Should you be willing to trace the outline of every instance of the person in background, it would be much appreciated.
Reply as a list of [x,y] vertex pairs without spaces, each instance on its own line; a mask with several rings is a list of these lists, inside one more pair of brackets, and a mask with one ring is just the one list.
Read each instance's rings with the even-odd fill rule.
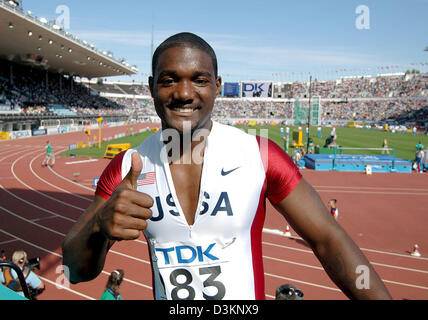
[[335,145],[337,137],[336,129],[337,128],[333,127],[331,132],[330,134],[331,140],[332,138],[332,143],[334,143]]
[[423,173],[424,166],[423,161],[425,154],[424,155],[424,151],[422,148],[417,151],[416,160],[417,158],[417,169],[419,173]]
[[337,207],[337,200],[335,199],[330,199],[329,201],[329,205],[330,211],[333,216],[336,219],[334,220],[338,220],[339,211]]
[[[18,266],[22,270],[27,286],[31,289],[34,296],[40,294],[45,289],[45,285],[35,273],[31,269],[27,267],[28,260],[27,259],[27,253],[24,251],[15,251],[12,256],[12,262]],[[8,268],[4,268],[2,282],[6,285],[10,280],[19,278],[15,270]],[[20,284],[16,291],[19,295],[24,296],[24,295]]]
[[419,150],[424,148],[424,145],[422,144],[422,140],[419,140],[418,144],[416,144],[416,152],[420,151]]
[[308,152],[306,153],[310,154],[314,154],[315,152],[315,148],[312,138],[307,139],[309,140]]
[[278,287],[277,287],[275,295],[275,300],[304,300],[304,295],[302,291],[297,287],[291,284],[285,284]]
[[118,269],[113,271],[112,271],[107,282],[105,291],[103,293],[100,299],[101,300],[123,300],[123,299],[120,294],[120,286],[123,280],[124,275],[124,271],[122,269]]
[[296,147],[293,152],[292,155],[292,160],[295,165],[299,168],[300,168],[300,161],[302,157],[302,155],[300,149],[297,147]]
[[422,173],[423,173],[423,168],[424,150],[423,152],[424,146],[421,140],[419,140],[419,142],[416,146],[415,161],[417,172]]
[[[7,260],[5,253],[5,252],[2,248],[0,256],[0,262],[6,262]],[[3,267],[0,267],[0,282],[2,283],[6,282],[4,281],[3,272]]]
[[48,166],[49,164],[49,159],[51,162],[50,166],[53,167],[55,163],[55,157],[53,151],[52,153],[52,148],[50,144],[49,139],[46,143],[46,154],[45,158],[42,162],[42,167],[44,166]]
[[383,150],[382,148],[382,154],[386,154],[385,153],[389,155],[390,154],[389,152],[387,140],[388,139],[384,138],[382,146]]

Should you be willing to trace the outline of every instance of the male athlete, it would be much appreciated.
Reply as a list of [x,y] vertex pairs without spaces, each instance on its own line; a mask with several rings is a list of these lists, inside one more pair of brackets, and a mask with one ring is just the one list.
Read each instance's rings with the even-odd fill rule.
[[[318,195],[304,179],[287,154],[269,139],[247,134],[238,129],[213,122],[211,116],[215,99],[221,89],[221,79],[217,73],[217,60],[213,50],[202,38],[190,33],[179,33],[165,40],[154,52],[149,84],[156,111],[162,122],[162,129],[145,140],[139,147],[125,151],[115,157],[103,172],[93,202],[66,236],[63,245],[63,261],[70,271],[70,282],[75,283],[92,280],[102,271],[108,251],[115,241],[138,239],[142,230],[149,246],[153,275],[154,299],[265,299],[264,278],[261,241],[266,197],[309,244],[331,278],[348,297],[354,299],[391,299],[390,295],[375,271],[356,245],[330,214]],[[365,266],[369,273],[369,288],[361,289],[357,284],[357,266]]]

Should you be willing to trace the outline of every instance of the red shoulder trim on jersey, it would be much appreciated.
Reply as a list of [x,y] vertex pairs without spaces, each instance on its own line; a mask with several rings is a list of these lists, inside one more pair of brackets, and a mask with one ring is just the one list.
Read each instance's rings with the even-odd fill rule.
[[122,167],[122,163],[124,155],[126,151],[122,151],[122,152],[118,154],[112,159],[108,165],[104,170],[100,178],[96,189],[95,194],[107,200],[110,198],[115,188],[121,183],[122,179],[122,172],[121,174]]
[[251,228],[251,240],[252,262],[253,268],[254,280],[255,300],[265,300],[266,298],[265,294],[264,271],[263,261],[262,246],[262,232],[265,219],[265,215],[266,203],[264,195],[267,187],[266,179],[265,179],[260,196],[258,205],[257,209]]
[[274,142],[269,139],[257,136],[256,138],[259,145],[261,155],[265,169],[267,185],[266,195],[273,204],[277,204],[290,194],[300,181],[302,176],[299,170],[293,162],[289,155]]

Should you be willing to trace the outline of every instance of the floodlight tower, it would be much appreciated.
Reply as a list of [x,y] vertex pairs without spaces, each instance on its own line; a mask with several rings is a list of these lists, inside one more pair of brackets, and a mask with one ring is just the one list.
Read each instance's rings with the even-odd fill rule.
[[312,76],[310,75],[309,93],[309,101],[308,118],[307,129],[308,133],[307,140],[307,148],[306,152],[308,153],[309,149],[309,134],[310,130],[311,112],[311,100],[312,82]]
[[154,27],[152,22],[151,31],[151,56],[150,54],[151,58],[152,59],[154,51],[153,52],[154,46]]

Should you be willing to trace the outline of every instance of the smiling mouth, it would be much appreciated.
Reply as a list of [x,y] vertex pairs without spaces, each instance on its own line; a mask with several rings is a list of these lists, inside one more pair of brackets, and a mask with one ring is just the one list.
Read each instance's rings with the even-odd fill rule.
[[169,109],[176,112],[183,113],[191,113],[197,110],[201,109],[201,107],[199,106],[193,108],[193,107],[174,106],[169,106]]

